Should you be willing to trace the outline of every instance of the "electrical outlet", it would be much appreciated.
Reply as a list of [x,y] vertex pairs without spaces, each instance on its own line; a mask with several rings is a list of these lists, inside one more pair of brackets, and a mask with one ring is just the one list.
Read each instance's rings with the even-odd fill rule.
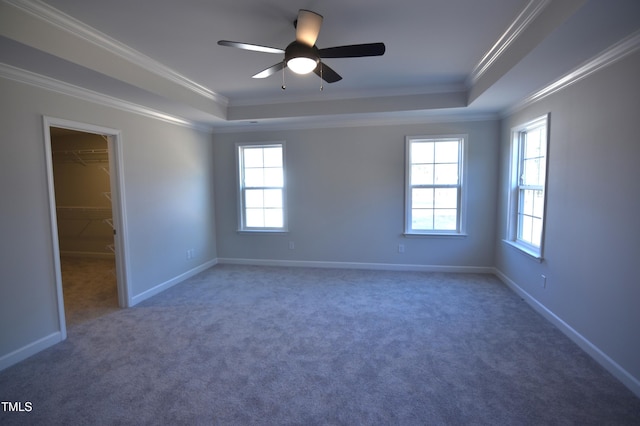
[[294,250],[295,248],[295,243],[293,241],[289,241],[288,246],[289,250]]
[[547,277],[545,275],[541,275],[541,280],[543,290],[544,289],[546,289],[547,283]]
[[195,249],[187,249],[186,252],[186,259],[189,260],[194,259],[195,257]]
[[398,247],[398,253],[403,253],[405,252],[405,248],[404,244],[399,244]]

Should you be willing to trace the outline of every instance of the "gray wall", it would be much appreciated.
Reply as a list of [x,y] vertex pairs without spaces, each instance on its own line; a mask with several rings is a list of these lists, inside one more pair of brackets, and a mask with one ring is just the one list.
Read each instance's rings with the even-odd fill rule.
[[[501,272],[557,318],[595,346],[594,354],[607,362],[607,358],[628,372],[627,382],[640,391],[640,282],[637,265],[640,255],[640,140],[638,129],[640,114],[640,53],[636,53],[507,118],[502,125],[501,166],[498,235],[496,265]],[[501,241],[506,235],[506,207],[510,127],[547,113],[551,112],[549,151],[548,187],[544,261],[540,263],[520,253]],[[546,289],[541,286],[541,274],[547,277]]]
[[[383,264],[449,267],[493,267],[495,210],[497,193],[499,125],[497,121],[471,121],[435,124],[380,126],[367,127],[256,132],[214,135],[218,254],[222,261],[253,260],[279,262],[296,261],[337,262],[347,264]],[[468,134],[467,159],[467,237],[404,237],[404,181],[405,135]],[[282,235],[251,235],[238,233],[234,145],[239,142],[275,141],[286,141],[286,164],[289,217],[289,233]],[[405,253],[398,253],[398,244],[405,244]],[[289,250],[289,241],[295,242],[295,250]]]
[[[0,146],[0,236],[0,366],[18,352],[47,339],[59,332],[46,173],[42,115],[122,130],[124,191],[129,239],[129,273],[131,296],[135,297],[216,258],[213,193],[213,148],[210,134],[109,108],[0,78],[2,142]],[[185,251],[190,248],[196,249],[196,259],[187,261]]]

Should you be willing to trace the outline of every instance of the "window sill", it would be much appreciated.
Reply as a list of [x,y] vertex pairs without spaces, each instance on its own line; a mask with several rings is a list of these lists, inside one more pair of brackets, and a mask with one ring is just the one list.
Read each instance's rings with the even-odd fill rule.
[[536,261],[541,263],[543,260],[541,253],[531,249],[525,246],[509,240],[501,240],[506,244],[516,249],[523,254],[532,259]]
[[256,234],[267,234],[271,235],[276,234],[288,234],[288,230],[270,229],[258,229],[254,230],[237,230],[236,232],[239,234],[255,235]]
[[429,238],[433,237],[454,238],[465,238],[469,235],[465,233],[444,233],[446,232],[438,233],[426,233],[408,232],[404,232],[403,235],[404,237],[413,238],[415,237],[420,238],[428,237]]

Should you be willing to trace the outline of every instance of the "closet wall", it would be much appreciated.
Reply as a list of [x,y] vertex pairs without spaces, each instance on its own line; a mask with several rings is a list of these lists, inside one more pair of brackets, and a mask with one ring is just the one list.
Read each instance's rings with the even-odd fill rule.
[[108,146],[105,136],[52,128],[51,130],[55,193],[60,251],[62,255],[102,257],[113,257],[113,229],[110,186]]

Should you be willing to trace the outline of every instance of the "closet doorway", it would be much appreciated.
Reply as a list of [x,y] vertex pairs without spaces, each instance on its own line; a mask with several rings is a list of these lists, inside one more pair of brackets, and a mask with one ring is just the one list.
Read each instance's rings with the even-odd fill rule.
[[52,222],[58,302],[61,328],[66,336],[66,325],[73,326],[107,314],[120,308],[129,306],[124,260],[123,217],[118,155],[119,149],[119,131],[49,118],[45,118],[45,139],[48,157],[48,173]]

